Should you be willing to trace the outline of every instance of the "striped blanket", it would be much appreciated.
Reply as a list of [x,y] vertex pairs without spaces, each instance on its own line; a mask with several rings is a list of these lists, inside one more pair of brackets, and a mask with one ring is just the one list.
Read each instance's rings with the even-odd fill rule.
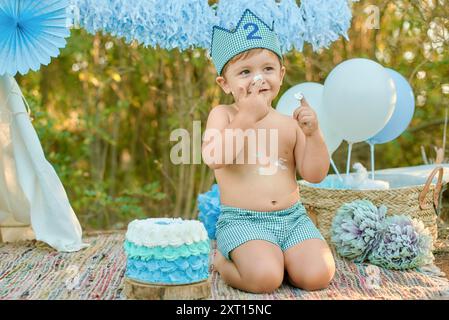
[[[75,253],[59,253],[42,243],[34,241],[0,244],[0,299],[126,299],[123,289],[126,260],[122,246],[124,239],[124,233],[95,234],[84,239],[92,245],[85,250]],[[381,269],[365,264],[356,264],[338,258],[336,262],[337,270],[336,275],[329,288],[320,291],[308,292],[295,288],[285,283],[278,290],[271,294],[250,294],[232,288],[226,285],[215,272],[211,274],[211,299],[362,299],[437,299],[449,296],[449,282],[436,267],[413,271],[403,272]]]

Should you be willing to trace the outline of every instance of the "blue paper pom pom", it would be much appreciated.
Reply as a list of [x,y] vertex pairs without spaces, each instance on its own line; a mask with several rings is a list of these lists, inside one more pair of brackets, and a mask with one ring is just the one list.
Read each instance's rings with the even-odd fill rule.
[[175,1],[157,0],[135,0],[131,1],[115,0],[71,0],[72,8],[72,19],[74,23],[86,29],[89,33],[94,34],[101,31],[123,39],[127,42],[136,41],[144,46],[157,47],[170,50],[176,48],[183,50],[194,47],[209,48],[211,39],[212,26],[218,23],[214,10],[210,7],[207,0],[179,0]]
[[349,41],[347,33],[350,26],[352,15],[348,0],[335,0],[331,1],[325,0],[301,0],[301,4],[300,8],[302,16],[305,22],[306,31],[305,36],[305,41],[311,43],[314,51],[324,47],[328,48],[332,42],[337,41],[341,34]]
[[433,246],[432,237],[429,231],[425,227],[422,222],[404,215],[388,217],[384,222],[385,226],[381,240],[368,256],[368,260],[373,264],[386,268],[402,270],[420,267],[432,263],[434,259],[432,252]]
[[333,221],[331,231],[331,239],[335,246],[338,253],[342,256],[357,262],[363,262],[370,251],[376,244],[380,240],[381,232],[387,209],[384,205],[378,208],[371,202],[367,200],[357,200],[353,202],[345,204],[338,209]]
[[302,17],[301,11],[295,0],[282,0],[279,5],[279,14],[276,18],[275,23],[275,30],[278,35],[282,52],[284,53],[293,49],[302,52],[303,50],[306,29],[305,22]]
[[109,1],[105,0],[98,0],[94,6],[90,0],[70,0],[70,4],[69,17],[73,26],[85,28],[84,29],[88,32],[92,34],[96,34],[97,32],[105,30],[110,25],[109,20],[112,16],[112,12],[113,10],[112,6],[109,6]]
[[210,47],[212,32],[212,28],[218,21],[213,10],[208,4],[208,0],[179,0],[173,1],[159,0],[155,0],[155,6],[152,14],[154,15],[154,24],[151,28],[150,33],[154,35],[156,42],[161,48],[168,49],[178,48],[182,50],[195,47],[206,48]]
[[205,193],[198,196],[199,220],[204,224],[207,231],[210,239],[216,239],[216,226],[220,213],[220,195],[218,185],[214,184],[211,189],[211,190]]
[[350,26],[352,16],[348,0],[302,0],[299,8],[295,0],[248,0],[244,1],[228,0],[220,0],[217,4],[210,6],[207,0],[179,0],[175,1],[157,0],[135,0],[131,1],[115,0],[70,0],[72,9],[70,11],[74,24],[83,27],[90,33],[94,34],[100,31],[108,33],[114,36],[124,38],[127,42],[136,41],[143,45],[157,48],[170,49],[176,48],[183,50],[194,47],[210,49],[212,26],[219,25],[227,29],[232,29],[236,26],[244,11],[248,8],[269,25],[274,21],[274,28],[279,37],[282,53],[295,49],[302,52],[304,41],[310,42],[315,51],[322,47],[327,47],[341,35],[347,37],[347,31]]

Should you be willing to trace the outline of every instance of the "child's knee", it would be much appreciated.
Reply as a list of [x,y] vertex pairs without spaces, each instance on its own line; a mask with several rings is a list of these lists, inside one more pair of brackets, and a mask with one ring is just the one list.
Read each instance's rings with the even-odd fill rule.
[[335,272],[335,265],[326,265],[328,266],[323,266],[319,268],[312,269],[307,272],[300,275],[299,279],[297,278],[292,279],[295,286],[308,291],[312,291],[326,289],[330,284],[334,276]]
[[312,291],[326,289],[330,284],[332,280],[333,276],[332,277],[329,273],[325,273],[323,274],[319,274],[315,276],[313,275],[305,279],[304,280],[302,286],[303,289],[308,291]]
[[274,291],[279,288],[282,284],[284,276],[284,270],[281,270],[278,268],[270,266],[258,266],[253,269],[248,274],[243,280],[247,282],[251,292],[256,293],[269,293]]
[[310,291],[319,290],[327,288],[330,284],[335,274],[335,263],[332,256],[332,258],[324,259],[319,263],[315,263],[311,264],[293,267],[291,266],[287,269],[290,283],[294,286],[305,290]]

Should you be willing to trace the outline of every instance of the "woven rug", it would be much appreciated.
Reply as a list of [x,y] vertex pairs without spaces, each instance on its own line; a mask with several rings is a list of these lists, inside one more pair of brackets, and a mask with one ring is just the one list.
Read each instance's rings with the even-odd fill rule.
[[[124,236],[123,232],[90,236],[84,239],[92,245],[88,248],[76,253],[59,253],[40,242],[32,241],[4,244],[0,244],[0,299],[126,299],[123,292],[123,284],[126,260],[122,247]],[[359,299],[436,299],[446,297],[449,293],[449,282],[436,268],[424,269],[419,272],[415,271],[401,272],[382,269],[367,265],[358,265],[338,258],[336,262],[337,269],[336,276],[328,289],[314,292],[307,292],[293,287],[286,283],[272,294],[250,294],[228,287],[216,272],[211,274],[212,291],[211,299]]]

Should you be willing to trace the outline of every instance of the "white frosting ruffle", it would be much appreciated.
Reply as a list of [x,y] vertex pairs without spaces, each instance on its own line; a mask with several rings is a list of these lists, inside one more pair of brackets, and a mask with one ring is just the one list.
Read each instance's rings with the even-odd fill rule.
[[126,235],[127,240],[137,245],[149,247],[162,246],[179,246],[185,244],[190,244],[208,239],[208,234],[202,222],[195,220],[184,220],[180,218],[148,218],[150,219],[139,220],[135,220],[129,223]]

